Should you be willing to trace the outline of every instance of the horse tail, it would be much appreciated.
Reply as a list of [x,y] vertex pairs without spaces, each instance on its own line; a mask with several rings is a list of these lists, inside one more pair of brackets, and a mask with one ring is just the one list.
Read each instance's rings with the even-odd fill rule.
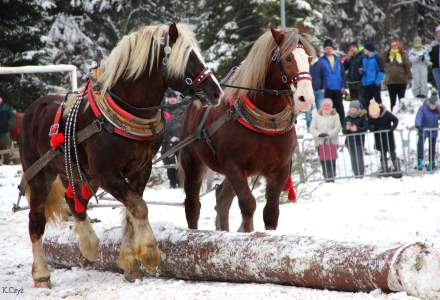
[[[67,220],[70,214],[70,211],[65,200],[65,188],[59,176],[58,175],[52,183],[50,191],[46,199],[45,204],[45,214],[46,222],[51,222],[57,224],[61,223],[63,221]],[[31,190],[28,184],[25,190],[25,195],[30,206],[30,198]]]

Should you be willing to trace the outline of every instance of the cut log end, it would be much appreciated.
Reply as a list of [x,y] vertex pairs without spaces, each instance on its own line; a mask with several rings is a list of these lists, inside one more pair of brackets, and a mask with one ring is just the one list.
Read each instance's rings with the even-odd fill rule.
[[391,262],[390,271],[388,279],[388,285],[392,291],[404,291],[411,295],[423,298],[424,299],[440,299],[440,252],[421,243],[418,243],[410,245],[404,246],[395,253]]

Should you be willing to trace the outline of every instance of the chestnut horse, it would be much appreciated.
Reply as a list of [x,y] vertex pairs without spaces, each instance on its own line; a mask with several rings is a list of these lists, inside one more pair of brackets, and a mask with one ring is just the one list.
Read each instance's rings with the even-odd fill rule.
[[[101,64],[98,70],[102,75],[99,84],[101,94],[111,95],[119,100],[123,99],[119,106],[127,113],[143,119],[158,116],[159,123],[163,122],[159,109],[166,89],[170,88],[201,99],[205,103],[218,104],[219,98],[223,92],[217,80],[205,65],[202,58],[194,35],[185,24],[146,26],[133,33],[124,36],[108,57]],[[146,139],[132,139],[108,130],[102,130],[78,145],[79,164],[93,191],[100,187],[126,206],[125,230],[118,260],[119,266],[123,269],[126,279],[131,281],[143,275],[141,264],[148,271],[155,271],[161,259],[161,253],[148,221],[148,210],[142,196],[152,168],[152,159],[162,143],[162,132],[157,132]],[[33,257],[32,276],[36,287],[50,287],[50,274],[42,250],[42,236],[48,219],[67,213],[66,200],[75,219],[75,231],[78,235],[81,261],[85,263],[93,263],[97,260],[99,241],[89,221],[86,210],[79,213],[67,199],[67,180],[64,155],[59,155],[34,177],[29,180],[26,192],[30,207],[29,220],[29,232],[32,244]],[[24,115],[21,147],[20,151],[24,172],[50,148],[48,133],[63,96],[42,96],[29,106]],[[78,131],[97,120],[90,98],[86,98],[90,101],[81,101],[76,126]],[[61,131],[66,125],[66,120],[60,122]]]
[[[242,224],[239,230],[249,232],[254,230],[253,215],[256,208],[256,202],[248,185],[247,177],[261,175],[265,177],[267,182],[266,193],[266,204],[263,217],[266,229],[276,229],[279,215],[279,198],[290,172],[291,159],[297,144],[297,139],[294,124],[282,134],[269,135],[249,129],[235,120],[230,120],[212,134],[210,144],[200,139],[180,152],[181,166],[185,174],[184,189],[186,194],[185,207],[187,221],[189,228],[197,228],[201,205],[199,197],[199,193],[206,167],[225,175],[225,179],[216,191],[216,230],[229,230],[229,211],[233,198],[237,194],[242,217]],[[278,30],[272,29],[262,35],[255,43],[243,63],[227,82],[230,85],[257,89],[261,91],[253,91],[237,88],[225,88],[222,104],[210,110],[206,122],[207,127],[231,110],[231,103],[246,98],[249,106],[255,106],[268,115],[276,116],[292,103],[297,113],[308,109],[314,100],[309,71],[309,59],[316,54],[304,36],[294,29]],[[183,137],[192,134],[199,124],[203,109],[192,104],[188,109],[184,126]],[[287,88],[291,93],[282,92],[278,95],[269,93],[266,89],[279,90]],[[293,91],[293,103],[291,97]]]

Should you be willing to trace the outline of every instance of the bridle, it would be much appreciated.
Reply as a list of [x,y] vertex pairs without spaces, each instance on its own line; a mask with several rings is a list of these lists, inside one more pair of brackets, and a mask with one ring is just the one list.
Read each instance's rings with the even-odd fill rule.
[[[280,69],[281,75],[281,79],[284,85],[288,87],[292,84],[294,84],[296,88],[299,81],[306,80],[307,80],[311,81],[312,79],[310,72],[299,72],[292,74],[289,76],[285,70],[285,69],[281,60],[281,50],[279,46],[276,47],[274,51],[272,57],[272,63],[277,63]],[[297,48],[305,49],[304,48],[303,44],[298,43]]]
[[[203,70],[194,77],[187,73],[185,75],[185,80],[186,87],[185,91],[189,91],[193,92],[195,87],[199,87],[204,81],[213,75],[212,70],[208,67],[204,66]],[[146,107],[136,107],[130,104],[125,101],[120,97],[110,90],[106,91],[112,99],[128,108],[132,111],[140,113],[162,109],[170,107],[170,105],[162,104],[154,106]],[[164,56],[162,59],[162,65],[166,67],[168,64],[171,51],[171,47],[169,44],[169,40],[167,37],[166,42],[164,49]],[[197,99],[192,96],[185,96],[185,99],[178,104],[174,104],[173,107],[176,107],[176,105],[186,105]]]

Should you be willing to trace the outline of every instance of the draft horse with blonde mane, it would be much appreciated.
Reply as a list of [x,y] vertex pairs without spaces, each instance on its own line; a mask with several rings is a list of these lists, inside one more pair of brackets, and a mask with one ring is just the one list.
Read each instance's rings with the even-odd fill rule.
[[[75,220],[75,230],[78,235],[81,261],[85,264],[96,262],[99,242],[87,215],[87,202],[99,186],[126,206],[125,228],[118,263],[124,272],[126,278],[131,281],[143,275],[143,268],[153,273],[160,262],[161,253],[148,221],[148,210],[142,196],[152,168],[152,159],[161,145],[163,126],[163,116],[160,105],[167,87],[196,97],[207,104],[217,104],[220,96],[223,92],[217,80],[203,62],[193,33],[183,24],[143,26],[137,31],[123,37],[97,70],[96,78],[87,82],[82,93],[71,98],[60,95],[41,97],[29,106],[25,113],[20,151],[25,177],[30,175],[28,170],[47,153],[61,152],[34,176],[27,178],[26,195],[30,204],[29,229],[33,254],[32,276],[36,287],[50,287],[50,275],[43,253],[41,240],[47,221],[57,215],[72,214]],[[96,124],[96,130],[81,142],[81,135],[90,124]]]
[[[240,231],[249,232],[254,231],[253,216],[257,204],[248,185],[247,177],[261,175],[265,177],[267,182],[266,193],[266,203],[263,214],[266,229],[275,230],[278,224],[279,210],[279,197],[289,175],[292,156],[297,143],[295,128],[295,114],[309,109],[314,99],[309,70],[309,61],[315,54],[313,49],[305,37],[294,29],[278,30],[272,29],[262,35],[255,43],[243,63],[227,82],[230,87],[226,88],[221,105],[207,109],[192,105],[188,108],[184,128],[183,137],[189,136],[198,128],[205,128],[205,139],[199,140],[180,152],[181,166],[185,174],[184,189],[186,194],[185,207],[187,221],[189,228],[197,228],[201,207],[199,193],[206,167],[225,175],[225,179],[216,191],[216,230],[229,230],[229,211],[233,198],[237,195],[242,216]],[[222,125],[211,125],[218,122]]]

